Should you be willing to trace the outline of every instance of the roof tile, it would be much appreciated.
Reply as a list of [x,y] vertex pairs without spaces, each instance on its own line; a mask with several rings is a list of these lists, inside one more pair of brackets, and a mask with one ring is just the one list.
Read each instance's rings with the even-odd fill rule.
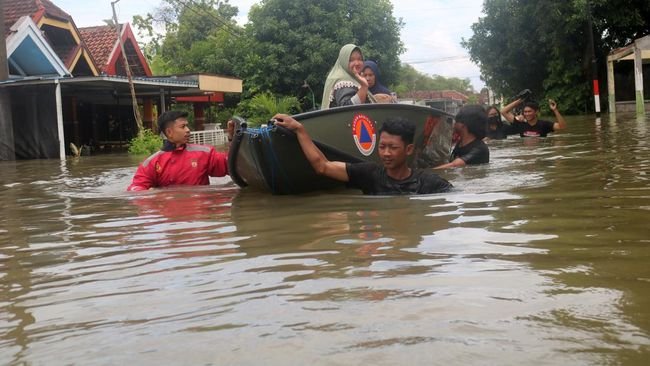
[[11,26],[22,16],[29,16],[33,19],[36,14],[41,11],[52,18],[57,18],[63,20],[71,20],[71,16],[48,0],[4,0],[4,30],[5,38],[8,34]]
[[81,36],[85,44],[99,68],[104,72],[109,60],[110,55],[117,42],[117,37],[114,27],[107,25],[99,26],[80,28],[79,29]]

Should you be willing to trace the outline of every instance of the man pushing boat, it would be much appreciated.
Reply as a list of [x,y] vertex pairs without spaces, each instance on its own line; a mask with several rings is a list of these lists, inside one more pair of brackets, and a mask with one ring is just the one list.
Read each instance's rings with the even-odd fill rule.
[[[145,190],[155,187],[161,187],[177,185],[209,185],[209,176],[220,177],[228,175],[227,154],[215,151],[214,147],[205,145],[189,144],[190,130],[188,126],[187,113],[178,111],[167,111],[158,118],[158,126],[165,139],[161,150],[155,153],[145,160],[138,168],[127,191],[138,191]],[[233,129],[233,121],[228,121],[227,133],[228,139],[232,141]]]
[[361,189],[364,194],[375,195],[422,194],[429,194],[449,191],[453,186],[446,180],[429,170],[411,169],[407,164],[408,157],[414,153],[414,146],[413,142],[416,128],[414,124],[403,118],[395,117],[387,119],[382,125],[379,131],[379,144],[378,153],[383,165],[372,162],[350,163],[338,161],[329,161],[314,143],[302,124],[287,114],[278,114],[273,117],[276,125],[284,127],[295,132],[303,153],[317,174],[326,176],[339,181],[347,182],[349,187]]

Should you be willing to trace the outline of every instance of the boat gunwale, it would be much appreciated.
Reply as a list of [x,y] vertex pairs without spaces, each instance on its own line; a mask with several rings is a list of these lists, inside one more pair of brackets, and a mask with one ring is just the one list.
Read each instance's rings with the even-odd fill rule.
[[375,103],[371,104],[364,104],[343,106],[326,109],[305,112],[293,115],[291,116],[298,121],[309,118],[318,117],[323,115],[332,114],[332,112],[358,111],[380,109],[386,109],[397,110],[401,109],[408,110],[422,110],[420,111],[431,113],[443,115],[453,119],[455,118],[455,116],[439,109],[427,106],[409,104],[391,103]]

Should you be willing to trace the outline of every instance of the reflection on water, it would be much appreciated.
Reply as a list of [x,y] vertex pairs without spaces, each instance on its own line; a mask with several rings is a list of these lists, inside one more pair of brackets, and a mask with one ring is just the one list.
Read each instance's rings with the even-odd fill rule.
[[490,142],[492,164],[443,172],[457,187],[452,193],[417,197],[369,197],[343,192],[284,197],[239,190],[227,179],[214,180],[210,187],[184,187],[136,193],[124,192],[139,160],[125,156],[86,157],[61,164],[57,161],[1,162],[0,193],[3,205],[0,218],[0,364],[154,364],[293,364],[297,363],[334,364],[520,364],[646,364],[650,351],[650,242],[647,225],[650,214],[650,147],[646,119],[619,117],[615,120],[571,119],[569,131],[546,139],[514,139]]

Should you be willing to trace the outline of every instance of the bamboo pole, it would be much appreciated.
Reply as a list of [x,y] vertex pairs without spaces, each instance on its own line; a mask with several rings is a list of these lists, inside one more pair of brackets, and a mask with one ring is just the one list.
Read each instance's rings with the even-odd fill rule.
[[121,0],[116,0],[111,2],[112,11],[113,15],[113,22],[116,30],[118,41],[120,45],[123,60],[131,95],[133,107],[134,117],[135,117],[138,130],[138,136],[142,135],[144,129],[142,119],[139,110],[130,68],[126,54],[124,44],[121,35],[121,28],[118,22],[116,13],[115,8],[115,4]]

